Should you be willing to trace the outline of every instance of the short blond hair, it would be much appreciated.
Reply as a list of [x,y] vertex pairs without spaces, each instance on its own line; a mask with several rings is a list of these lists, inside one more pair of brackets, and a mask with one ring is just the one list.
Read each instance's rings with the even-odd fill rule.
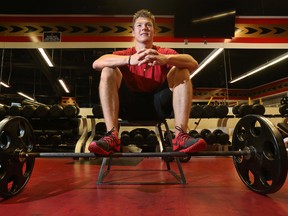
[[139,17],[142,17],[147,18],[151,20],[154,28],[156,28],[156,24],[155,17],[151,12],[145,9],[142,9],[138,11],[134,14],[132,23],[132,27],[134,30],[134,26],[136,21]]

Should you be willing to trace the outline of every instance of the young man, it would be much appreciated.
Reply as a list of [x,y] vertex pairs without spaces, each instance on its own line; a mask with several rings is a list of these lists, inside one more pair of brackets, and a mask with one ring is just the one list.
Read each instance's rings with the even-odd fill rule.
[[132,34],[134,36],[135,46],[126,50],[116,51],[112,54],[106,54],[97,59],[93,63],[93,69],[101,71],[101,77],[99,87],[99,91],[102,108],[108,134],[99,140],[91,142],[89,146],[89,151],[97,154],[106,155],[120,151],[120,141],[118,137],[118,117],[127,120],[162,120],[170,116],[174,110],[174,115],[176,132],[173,141],[173,150],[183,152],[194,152],[206,149],[206,142],[202,139],[195,139],[186,134],[190,111],[192,95],[192,84],[189,76],[191,72],[198,68],[198,62],[191,56],[187,54],[178,54],[175,50],[167,48],[162,48],[153,44],[153,38],[155,33],[156,25],[154,15],[150,12],[146,10],[140,10],[134,14],[132,25],[133,29]]

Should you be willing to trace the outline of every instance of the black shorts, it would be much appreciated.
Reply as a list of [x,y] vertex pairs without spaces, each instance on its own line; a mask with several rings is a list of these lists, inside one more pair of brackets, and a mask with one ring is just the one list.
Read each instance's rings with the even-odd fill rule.
[[167,80],[155,91],[151,93],[146,93],[134,92],[128,89],[123,79],[119,91],[119,100],[120,104],[119,111],[119,117],[124,120],[135,121],[146,121],[163,120],[172,116],[173,115],[172,96],[172,91],[169,89]]

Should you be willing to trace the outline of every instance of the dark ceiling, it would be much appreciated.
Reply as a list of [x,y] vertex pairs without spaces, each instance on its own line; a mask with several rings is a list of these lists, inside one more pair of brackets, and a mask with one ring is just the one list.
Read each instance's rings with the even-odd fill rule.
[[[62,96],[71,96],[76,97],[78,104],[82,107],[90,107],[99,102],[98,92],[99,72],[93,71],[91,67],[93,61],[97,58],[105,53],[110,53],[115,50],[110,48],[92,49],[67,48],[65,49],[47,49],[57,67],[53,68],[48,68],[40,57],[36,49],[21,49],[1,49],[1,72],[2,80],[8,82],[14,88],[8,88],[1,87],[0,92],[0,103],[10,104],[12,102],[20,102],[23,98],[14,93],[21,91],[36,98],[36,100],[42,103],[51,104],[58,103]],[[283,78],[287,77],[288,66],[287,60],[270,67],[258,74],[233,84],[229,84],[228,81],[288,51],[287,49],[226,49],[210,64],[193,79],[193,84],[194,88],[212,88],[247,89],[259,86]],[[137,10],[141,8],[147,8],[159,15],[166,15],[173,14],[173,0],[143,1],[138,1],[136,5],[133,0],[107,0],[93,1],[85,0],[79,1],[69,0],[63,0],[59,1],[53,0],[41,2],[37,1],[31,1],[11,0],[0,6],[0,14],[132,14]],[[244,0],[236,0],[236,12],[237,16],[288,16],[288,1],[282,0],[256,0],[252,1]],[[180,53],[189,53],[200,63],[214,49],[204,49],[175,49]],[[71,94],[65,94],[61,87],[54,84],[59,76],[64,78],[71,90]],[[161,7],[164,3],[165,7]]]

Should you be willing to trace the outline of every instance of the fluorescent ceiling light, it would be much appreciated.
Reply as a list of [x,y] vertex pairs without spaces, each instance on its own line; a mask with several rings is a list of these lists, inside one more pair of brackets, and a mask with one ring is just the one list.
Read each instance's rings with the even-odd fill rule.
[[11,87],[10,86],[2,81],[1,80],[0,85],[1,85],[7,88]]
[[24,97],[30,99],[28,100],[34,101],[34,99],[25,94],[21,92],[17,92],[18,94]]
[[273,59],[266,63],[259,66],[252,70],[247,72],[240,76],[235,78],[228,82],[230,83],[234,83],[245,78],[254,74],[262,70],[279,62],[286,59],[287,57],[288,59],[288,52],[285,53],[281,55],[276,58]]
[[59,82],[65,91],[66,93],[70,93],[70,92],[65,83],[62,79],[58,79]]
[[216,18],[224,17],[226,16],[235,14],[236,12],[234,9],[233,11],[229,11],[225,13],[217,14],[207,17],[203,17],[203,18],[192,20],[192,24],[193,23],[201,22],[213,19],[218,19]]
[[217,48],[219,49],[214,49],[200,64],[198,68],[190,75],[190,79],[191,79],[198,73],[208,64],[223,51],[224,48]]
[[48,65],[50,67],[54,67],[53,63],[52,62],[46,53],[43,48],[38,48],[39,51],[44,59]]

